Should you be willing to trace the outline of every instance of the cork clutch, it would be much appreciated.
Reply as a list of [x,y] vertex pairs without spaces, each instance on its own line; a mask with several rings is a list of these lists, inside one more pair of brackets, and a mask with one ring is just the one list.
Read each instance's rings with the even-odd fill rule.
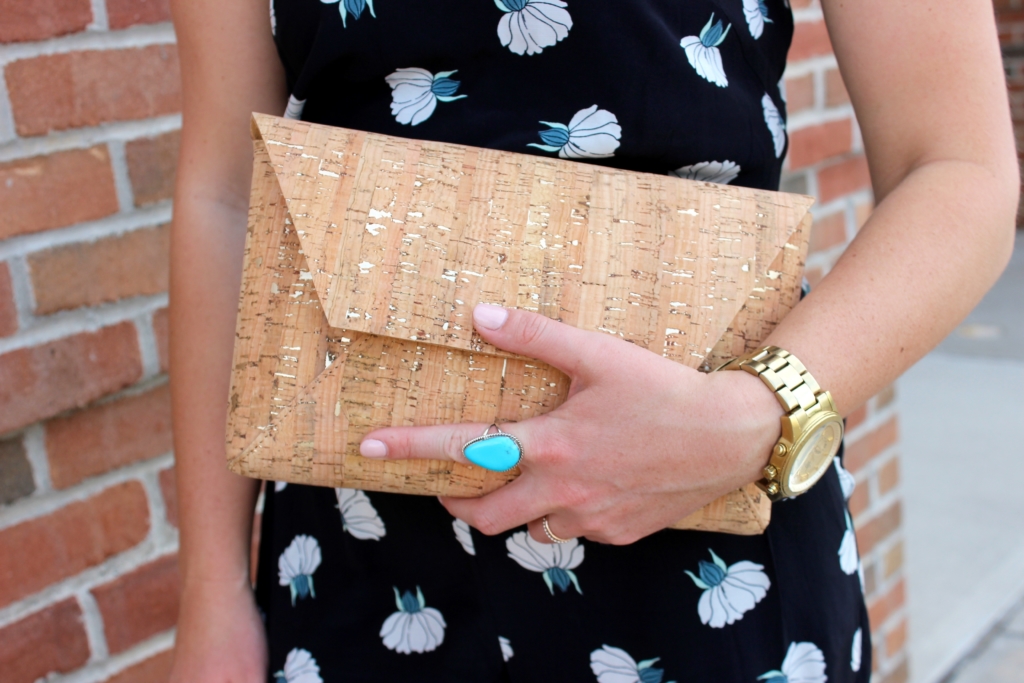
[[[475,303],[486,302],[535,311],[578,327],[615,335],[690,367],[705,367],[753,348],[797,302],[810,224],[810,197],[704,183],[556,159],[380,135],[253,114],[255,159],[227,427],[229,469],[246,476],[298,483],[415,494],[477,497],[511,481],[519,472],[497,473],[440,460],[378,461],[359,457],[358,442],[372,429],[390,425],[520,421],[553,409],[567,398],[568,379],[552,367],[491,347],[472,331],[471,312]],[[745,534],[761,533],[769,522],[771,504],[752,484],[712,503],[673,526]]]

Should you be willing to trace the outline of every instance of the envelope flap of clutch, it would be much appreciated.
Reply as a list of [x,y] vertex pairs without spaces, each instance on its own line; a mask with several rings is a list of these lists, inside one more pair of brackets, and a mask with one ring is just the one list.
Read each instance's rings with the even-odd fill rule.
[[701,365],[746,305],[777,278],[787,247],[803,255],[806,244],[792,244],[792,238],[809,224],[811,197],[685,180],[551,158],[427,141],[416,141],[253,114],[253,137],[263,141],[309,270],[300,275],[313,286],[330,327],[506,357],[514,357],[485,343],[472,330],[471,315],[474,304],[484,302],[534,311],[581,328],[613,334],[692,367]]

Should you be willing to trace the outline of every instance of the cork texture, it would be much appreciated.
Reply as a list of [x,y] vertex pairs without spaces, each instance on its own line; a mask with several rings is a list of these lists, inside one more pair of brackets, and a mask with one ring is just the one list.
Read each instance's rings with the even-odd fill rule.
[[[255,162],[234,359],[227,437],[229,467],[247,476],[299,483],[429,495],[477,496],[509,483],[519,472],[497,473],[446,461],[378,461],[358,457],[358,444],[367,431],[384,426],[520,421],[551,410],[566,399],[570,382],[558,369],[486,345],[472,330],[472,308],[479,301],[530,310],[578,327],[614,335],[693,368],[706,368],[756,346],[797,302],[810,225],[810,197],[704,183],[542,157],[371,134],[255,114],[253,120]],[[674,526],[737,533],[761,533],[770,519],[770,502],[752,485],[714,502]]]

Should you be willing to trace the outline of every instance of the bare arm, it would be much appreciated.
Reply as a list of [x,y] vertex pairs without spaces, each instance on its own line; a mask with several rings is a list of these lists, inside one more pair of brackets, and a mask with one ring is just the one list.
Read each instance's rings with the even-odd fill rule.
[[[236,680],[237,669],[210,677],[196,652],[212,640],[204,634],[218,617],[211,613],[214,601],[240,596],[241,604],[252,600],[248,585],[251,524],[258,483],[227,472],[224,453],[226,408],[252,161],[248,121],[251,111],[283,112],[286,96],[283,71],[273,44],[265,0],[173,0],[172,8],[181,59],[183,88],[183,128],[172,225],[170,307],[170,362],[180,528],[183,594],[176,673],[183,680]],[[242,621],[230,606],[221,603],[218,608],[236,622]]]

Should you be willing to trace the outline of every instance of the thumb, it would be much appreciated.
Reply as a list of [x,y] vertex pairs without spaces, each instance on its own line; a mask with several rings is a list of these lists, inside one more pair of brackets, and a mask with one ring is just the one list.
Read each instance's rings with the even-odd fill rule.
[[557,368],[571,377],[583,375],[591,360],[608,341],[605,335],[580,329],[551,319],[536,313],[481,303],[476,305],[473,312],[474,328],[483,339],[501,349],[539,360]]

